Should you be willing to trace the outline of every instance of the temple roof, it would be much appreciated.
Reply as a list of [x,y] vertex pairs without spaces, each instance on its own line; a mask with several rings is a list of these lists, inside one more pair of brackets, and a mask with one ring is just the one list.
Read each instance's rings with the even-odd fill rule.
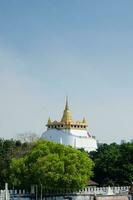
[[63,129],[65,124],[66,128],[71,128],[69,127],[73,128],[71,127],[75,128],[73,127],[78,128],[85,128],[87,127],[87,123],[84,117],[83,120],[74,122],[72,118],[72,114],[69,108],[68,102],[68,98],[66,98],[66,102],[65,107],[63,113],[63,117],[62,115],[61,121],[58,121],[54,120],[56,121],[51,121],[51,120],[49,117],[47,124],[48,127],[49,125],[55,127],[57,124],[59,128],[60,124],[62,128],[62,124],[63,125]]

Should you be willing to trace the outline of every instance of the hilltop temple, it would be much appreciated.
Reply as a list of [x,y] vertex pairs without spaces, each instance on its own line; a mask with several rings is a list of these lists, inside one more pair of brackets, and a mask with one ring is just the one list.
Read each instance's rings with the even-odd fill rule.
[[97,143],[94,137],[93,138],[87,130],[87,126],[88,126],[86,121],[84,117],[82,121],[77,121],[75,122],[73,121],[71,112],[68,105],[68,101],[66,98],[66,103],[62,118],[61,119],[60,121],[51,121],[50,117],[46,125],[48,130],[43,133],[41,138],[47,140],[52,141],[66,145],[69,145],[75,148],[79,149],[83,148],[86,152],[95,151],[97,148]]

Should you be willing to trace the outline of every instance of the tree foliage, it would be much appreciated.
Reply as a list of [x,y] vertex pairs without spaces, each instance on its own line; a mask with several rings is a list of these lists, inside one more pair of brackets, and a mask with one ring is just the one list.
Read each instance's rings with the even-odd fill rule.
[[[22,142],[18,140],[8,140],[0,139],[0,189],[4,188],[5,182],[8,182],[10,187],[15,186],[28,188],[32,184],[42,184],[46,187],[55,188],[75,188],[84,187],[88,180],[92,174],[93,163],[88,156],[83,150],[79,151],[72,148],[64,146],[59,144],[43,141],[39,141],[34,143]],[[90,156],[94,163],[94,175],[93,180],[99,183],[99,185],[130,185],[133,180],[133,143],[126,143],[119,145],[114,143],[109,145],[105,144],[101,145],[96,152],[91,152]]]
[[14,185],[23,187],[25,186],[27,187],[32,184],[36,184],[40,185],[41,184],[46,188],[53,188],[60,189],[58,188],[67,189],[78,189],[86,186],[88,179],[92,176],[92,172],[93,164],[92,160],[89,158],[87,153],[74,149],[71,147],[51,142],[45,141],[38,141],[29,153],[23,157],[18,159],[14,158],[11,163],[11,181]]
[[10,165],[11,161],[13,158],[17,158],[21,157],[26,154],[28,153],[28,152],[31,148],[32,144],[28,143],[21,143],[21,142],[17,140],[17,141],[10,139],[12,140],[8,140],[0,139],[0,187],[1,189],[4,188],[5,183],[8,182],[9,182],[10,170]]
[[98,148],[97,152],[93,152],[91,153],[91,157],[93,160],[95,164],[94,171],[94,180],[98,182],[101,185],[130,185],[133,180],[133,143],[126,143],[119,145],[114,143],[109,145],[105,144],[103,145]]

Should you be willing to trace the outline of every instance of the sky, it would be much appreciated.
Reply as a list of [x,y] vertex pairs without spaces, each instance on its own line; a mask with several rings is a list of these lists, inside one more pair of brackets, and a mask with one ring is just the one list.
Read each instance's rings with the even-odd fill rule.
[[123,139],[129,142],[133,137],[133,11],[133,1],[131,0],[73,0],[61,1],[63,0],[25,0],[21,1],[13,0],[0,1],[0,137],[5,138],[16,138],[18,133],[34,132],[40,136],[46,129],[45,125],[49,116],[54,120],[60,120],[64,107],[66,95],[69,97],[69,104],[75,121],[85,117],[88,122],[88,129],[92,135],[95,135],[98,141],[109,143],[115,142],[119,143]]

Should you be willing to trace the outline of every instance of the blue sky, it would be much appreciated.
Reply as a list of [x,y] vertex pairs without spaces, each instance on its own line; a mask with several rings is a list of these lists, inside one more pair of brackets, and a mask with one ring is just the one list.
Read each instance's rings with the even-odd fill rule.
[[61,119],[65,101],[65,96],[68,95],[71,109],[73,113],[73,119],[78,120],[85,116],[88,121],[90,132],[101,142],[118,142],[122,139],[129,140],[133,138],[133,78],[133,1],[131,0],[99,0],[72,0],[51,0],[27,1],[8,0],[4,1],[0,1],[0,97],[0,136],[7,138],[15,137],[17,133],[32,132],[36,132],[39,136],[45,129],[45,125],[49,116],[53,119]]

